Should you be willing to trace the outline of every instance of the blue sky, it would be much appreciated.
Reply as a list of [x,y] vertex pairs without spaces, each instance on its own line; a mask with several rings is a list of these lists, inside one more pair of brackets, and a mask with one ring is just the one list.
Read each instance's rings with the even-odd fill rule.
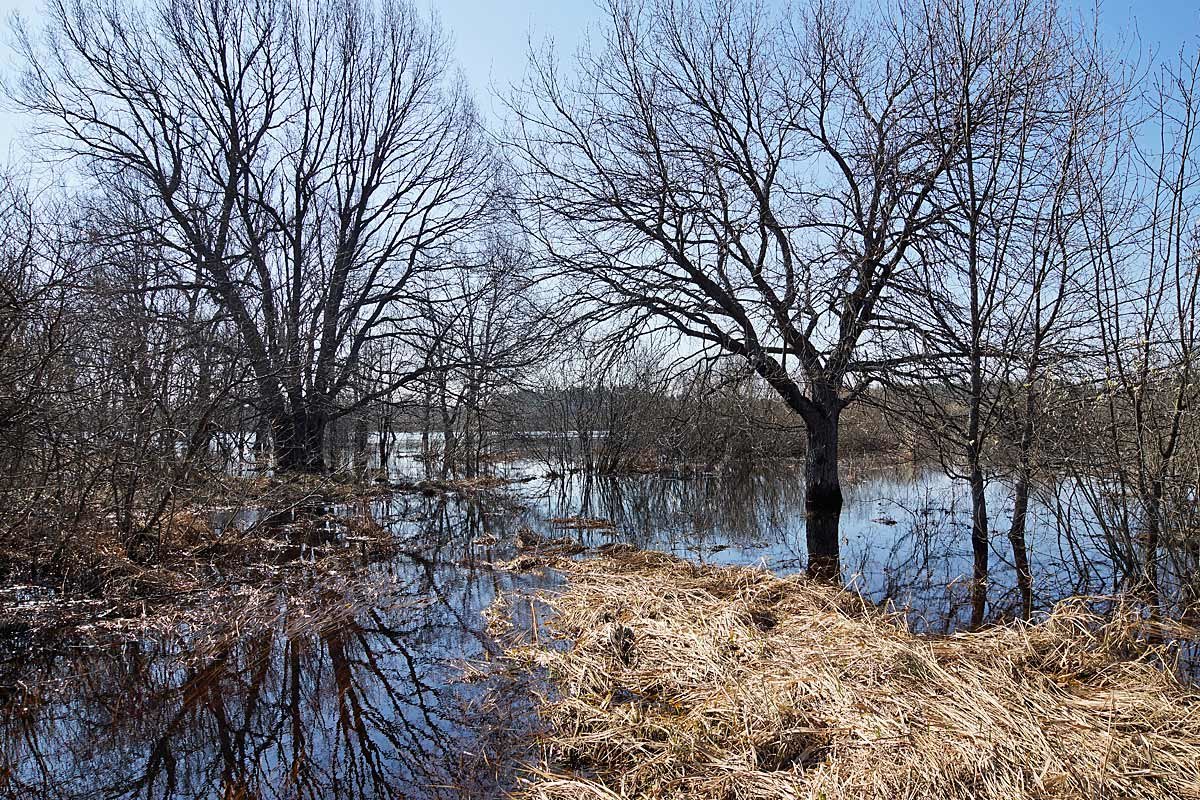
[[[565,54],[573,51],[583,39],[587,28],[599,19],[598,6],[591,0],[413,0],[418,7],[428,9],[437,15],[454,40],[457,60],[466,78],[474,89],[481,110],[494,116],[502,113],[501,104],[495,101],[492,90],[507,92],[509,86],[522,78],[530,40],[540,42],[550,36]],[[35,22],[44,0],[0,0],[0,11],[4,21],[0,28],[0,69],[10,75],[14,65],[9,20],[15,12]],[[0,110],[0,164],[20,140],[24,121],[5,104]]]
[[[458,61],[484,112],[495,116],[502,113],[501,106],[492,95],[493,89],[506,93],[508,86],[522,78],[530,39],[537,43],[548,37],[554,38],[562,55],[569,55],[585,38],[587,29],[599,23],[599,10],[594,0],[416,0],[417,6],[429,8],[437,14],[454,39]],[[1137,31],[1143,43],[1173,53],[1186,41],[1200,35],[1200,1],[1163,0],[1159,2],[1133,2],[1123,0],[1101,4],[1101,23],[1108,33]],[[7,20],[15,11],[35,21],[42,0],[0,0],[0,14],[5,20],[0,38],[0,68],[7,74],[14,63]],[[0,163],[21,142],[22,118],[6,107],[0,110]],[[1090,6],[1089,0],[1062,0],[1068,4]]]

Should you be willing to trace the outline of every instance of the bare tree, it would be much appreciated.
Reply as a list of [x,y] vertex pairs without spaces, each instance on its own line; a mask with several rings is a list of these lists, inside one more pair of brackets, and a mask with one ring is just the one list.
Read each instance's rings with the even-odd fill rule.
[[843,499],[838,473],[838,425],[841,411],[868,387],[879,366],[876,354],[896,323],[885,314],[889,293],[931,223],[942,215],[930,201],[975,121],[961,113],[957,86],[943,84],[945,49],[925,46],[948,35],[933,4],[892,3],[869,17],[832,2],[815,1],[796,14],[780,14],[752,2],[664,0],[645,3],[609,1],[604,39],[581,56],[575,78],[567,79],[549,54],[534,57],[530,82],[515,106],[520,126],[514,142],[523,166],[529,226],[553,272],[603,317],[624,314],[630,325],[673,330],[704,354],[721,353],[744,359],[805,422],[808,434],[805,481],[810,567],[816,574],[838,574],[837,521]]
[[[527,387],[534,367],[542,362],[555,345],[556,319],[540,301],[536,289],[530,285],[529,254],[513,240],[493,235],[479,253],[461,252],[456,260],[457,268],[438,294],[429,296],[423,310],[427,343],[424,348],[428,373],[422,382],[426,419],[437,413],[441,440],[440,469],[443,477],[462,468],[468,478],[479,474],[482,457],[489,451],[489,436],[499,428],[503,397]],[[424,433],[427,443],[432,430],[427,423]]]
[[1031,493],[1044,481],[1056,482],[1052,464],[1056,434],[1076,439],[1076,432],[1056,430],[1055,422],[1076,399],[1074,388],[1089,378],[1088,370],[1078,370],[1096,350],[1095,306],[1091,301],[1089,228],[1092,204],[1086,199],[1090,168],[1105,161],[1106,154],[1129,144],[1129,85],[1124,74],[1110,63],[1104,50],[1077,37],[1072,46],[1073,59],[1061,64],[1055,91],[1057,113],[1042,151],[1041,189],[1029,200],[1018,219],[1027,232],[1025,246],[1015,254],[1019,278],[1013,300],[1019,310],[1014,321],[1014,348],[1007,358],[1012,364],[1006,423],[999,433],[1014,453],[1012,464],[1013,507],[1008,533],[1023,615],[1027,619],[1033,608],[1033,581],[1026,537]]
[[[910,324],[898,339],[906,349],[887,379],[905,401],[895,409],[913,418],[950,476],[966,480],[971,494],[972,624],[979,625],[984,617],[991,545],[987,486],[1001,467],[995,451],[1011,421],[1013,384],[1023,378],[1026,420],[1031,426],[1036,409],[1035,390],[1051,343],[1062,336],[1059,328],[1072,321],[1063,304],[1068,294],[1079,300],[1083,283],[1070,272],[1083,266],[1069,239],[1079,217],[1073,192],[1076,152],[1089,146],[1097,128],[1086,120],[1103,116],[1113,102],[1104,74],[1080,66],[1090,55],[1086,41],[1055,7],[1027,0],[982,4],[936,3],[949,37],[929,40],[929,48],[945,48],[943,81],[954,89],[956,112],[964,116],[965,139],[950,145],[962,152],[935,193],[935,203],[946,211],[917,248],[916,268],[897,287],[896,304]],[[1030,577],[1022,526],[1010,531],[1020,587],[1028,607]],[[1023,478],[1017,480],[1017,506],[1027,506],[1030,430],[1022,433]]]
[[1094,429],[1085,446],[1070,462],[1080,492],[1103,529],[1114,567],[1155,604],[1160,599],[1160,560],[1163,549],[1187,550],[1196,483],[1184,458],[1196,429],[1192,413],[1200,396],[1196,376],[1200,320],[1197,222],[1200,206],[1197,138],[1200,128],[1200,51],[1193,47],[1156,72],[1144,100],[1145,117],[1126,147],[1107,151],[1091,165],[1080,195],[1091,211],[1086,227],[1099,346],[1094,372],[1097,386],[1085,425]]
[[[114,0],[55,0],[44,38],[17,27],[26,70],[13,92],[19,103],[42,119],[47,141],[63,155],[79,157],[97,181],[127,183],[155,215],[153,229],[174,257],[179,285],[200,287],[235,325],[257,379],[260,410],[271,422],[279,468],[320,472],[326,425],[354,407],[343,401],[365,347],[378,336],[411,337],[415,306],[437,280],[448,244],[467,233],[483,208],[486,164],[474,111],[460,84],[449,77],[446,39],[406,2],[161,0],[144,9]],[[422,372],[419,357],[385,378],[389,388],[404,384]]]

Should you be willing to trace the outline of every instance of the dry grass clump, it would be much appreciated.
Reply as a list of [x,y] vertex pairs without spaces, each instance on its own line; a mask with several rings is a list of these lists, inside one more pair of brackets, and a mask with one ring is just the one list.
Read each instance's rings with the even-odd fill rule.
[[[18,631],[29,637],[70,636],[82,629],[119,627],[130,631],[172,626],[183,620],[195,621],[221,607],[214,620],[245,618],[254,604],[274,604],[281,593],[309,592],[316,583],[328,579],[340,585],[364,563],[390,556],[396,547],[394,536],[371,517],[308,513],[266,518],[248,527],[228,525],[218,532],[213,528],[211,516],[192,511],[179,511],[163,519],[155,560],[147,562],[133,560],[114,525],[100,526],[72,539],[69,547],[61,547],[55,574],[63,576],[58,587],[41,575],[11,573],[8,585],[0,589],[0,630]],[[27,562],[50,559],[43,553],[54,547],[55,539],[24,537]],[[17,563],[20,553],[0,542],[0,564]],[[229,617],[228,603],[241,610]]]
[[513,568],[520,570],[550,566],[560,557],[573,555],[583,552],[588,549],[579,542],[569,537],[544,537],[529,527],[523,526],[516,531],[516,543],[523,556],[528,557],[523,566]]
[[605,519],[591,518],[574,516],[570,517],[551,518],[547,521],[551,527],[578,530],[584,530],[615,529],[616,525],[612,521]]
[[323,475],[288,473],[273,475],[250,475],[206,474],[204,481],[187,490],[189,504],[198,507],[282,508],[291,505],[299,505],[317,500],[342,503],[390,494],[395,489],[389,483],[346,473]]
[[934,639],[910,633],[898,618],[867,606],[855,595],[797,577],[781,578],[756,569],[702,567],[659,554],[626,552],[582,561],[561,560],[556,566],[568,577],[563,590],[542,596],[550,612],[542,629],[512,642],[508,654],[522,666],[542,669],[550,684],[540,706],[546,727],[542,760],[519,794],[527,798],[964,798],[1200,798],[1200,697],[1158,664],[1166,647],[1149,644],[1136,614],[1103,619],[1088,612],[1083,602],[1066,602],[1040,623]]
[[390,488],[397,491],[416,492],[429,496],[436,496],[448,494],[456,494],[471,497],[501,492],[512,484],[519,481],[514,479],[490,475],[482,475],[469,478],[443,479],[425,479],[413,481],[400,481],[389,484]]

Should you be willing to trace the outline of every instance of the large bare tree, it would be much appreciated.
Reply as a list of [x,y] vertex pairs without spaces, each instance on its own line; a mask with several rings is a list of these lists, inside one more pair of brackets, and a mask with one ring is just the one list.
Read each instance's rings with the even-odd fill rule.
[[[449,68],[447,42],[435,25],[402,0],[155,0],[143,7],[118,0],[54,0],[43,36],[17,26],[26,69],[12,92],[24,107],[39,116],[47,142],[63,155],[79,158],[96,181],[119,182],[155,215],[151,229],[174,257],[178,285],[199,287],[234,323],[256,376],[260,411],[270,419],[278,467],[291,470],[322,471],[324,434],[329,421],[372,399],[360,394],[345,402],[365,348],[380,336],[404,340],[417,331],[415,312],[445,265],[444,251],[480,216],[488,175],[474,108]],[[381,391],[392,391],[422,374],[424,360],[415,355],[382,381]]]
[[897,2],[863,14],[837,2],[812,1],[793,14],[738,0],[609,0],[602,38],[582,54],[573,73],[558,67],[551,54],[534,56],[529,83],[514,104],[528,225],[554,275],[598,316],[621,317],[629,326],[669,327],[700,352],[743,358],[804,421],[808,432],[805,481],[810,571],[829,576],[839,572],[837,521],[843,501],[838,472],[838,433],[841,411],[871,385],[884,343],[904,322],[888,315],[889,293],[916,253],[914,247],[944,211],[930,201],[974,125],[988,124],[987,97],[975,114],[964,114],[958,88],[947,76],[959,68],[937,3]]

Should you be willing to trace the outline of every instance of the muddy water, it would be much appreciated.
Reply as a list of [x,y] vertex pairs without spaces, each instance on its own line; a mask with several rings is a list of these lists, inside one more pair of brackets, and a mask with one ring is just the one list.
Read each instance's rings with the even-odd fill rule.
[[[530,741],[527,699],[519,687],[496,681],[463,681],[455,663],[465,659],[486,669],[497,653],[480,613],[502,592],[551,584],[555,576],[515,575],[492,570],[487,562],[513,555],[516,531],[525,525],[550,536],[564,533],[548,520],[575,515],[610,520],[615,527],[574,532],[588,546],[620,540],[714,563],[760,563],[783,572],[801,569],[805,559],[802,498],[794,471],[734,476],[546,479],[534,465],[512,465],[521,507],[458,498],[407,496],[374,502],[370,510],[397,538],[400,554],[362,568],[389,588],[387,594],[365,608],[331,591],[321,605],[346,610],[331,616],[296,610],[280,596],[278,622],[197,653],[187,626],[165,636],[26,648],[10,642],[0,672],[0,796],[27,798],[400,798],[495,797],[509,786]],[[969,568],[965,498],[935,474],[862,467],[847,470],[848,501],[842,528],[847,578],[875,598],[908,608],[917,625],[943,631],[965,620]],[[1079,569],[1078,545],[1063,545],[1042,509],[1037,511],[1031,537],[1040,605],[1064,593],[1104,590],[1109,577],[1100,568]],[[1015,604],[1011,571],[998,544],[991,613],[1001,617]]]

